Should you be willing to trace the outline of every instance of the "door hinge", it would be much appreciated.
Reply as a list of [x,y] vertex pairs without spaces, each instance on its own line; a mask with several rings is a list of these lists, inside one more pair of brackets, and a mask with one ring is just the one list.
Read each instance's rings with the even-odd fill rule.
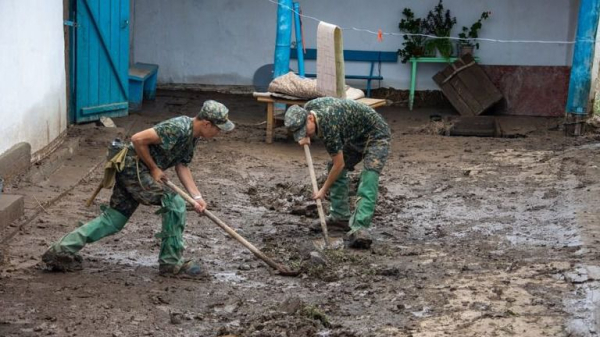
[[69,26],[76,28],[79,26],[76,22],[68,20],[65,20],[64,23],[64,25]]

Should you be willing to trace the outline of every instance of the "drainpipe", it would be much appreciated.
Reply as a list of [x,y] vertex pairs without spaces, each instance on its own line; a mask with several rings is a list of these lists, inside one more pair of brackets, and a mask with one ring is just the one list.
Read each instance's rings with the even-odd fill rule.
[[277,25],[276,46],[274,58],[274,78],[285,74],[289,72],[290,52],[290,48],[292,32],[292,11],[293,5],[292,0],[278,0],[277,21]]
[[567,105],[566,109],[567,115],[567,125],[574,125],[573,135],[577,136],[581,135],[581,125],[587,114],[587,110],[591,85],[591,72],[594,55],[595,40],[600,11],[600,0],[581,0],[580,5],[576,38],[576,42],[574,47],[573,60],[570,79]]

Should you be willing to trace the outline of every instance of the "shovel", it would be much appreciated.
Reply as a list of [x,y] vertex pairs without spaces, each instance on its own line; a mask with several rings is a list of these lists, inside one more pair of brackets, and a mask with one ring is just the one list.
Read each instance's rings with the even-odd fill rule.
[[[224,230],[231,236],[247,248],[257,257],[264,261],[268,265],[277,271],[281,276],[298,276],[301,271],[293,271],[284,266],[277,263],[268,257],[257,248],[241,236],[233,229],[226,224],[209,211],[205,210],[203,214],[207,216],[212,221]],[[192,206],[196,204],[196,201],[180,188],[169,181],[165,181],[165,184],[171,189],[186,200]]]
[[[328,231],[321,199],[317,199],[316,202],[323,235],[323,241],[319,240],[312,241],[315,247],[321,250],[324,248],[332,248],[332,243],[335,248],[343,244],[343,239],[339,238],[330,239],[328,235]],[[318,192],[318,187],[311,154],[309,146],[305,143],[304,148],[306,159],[308,166],[312,185],[314,193]]]

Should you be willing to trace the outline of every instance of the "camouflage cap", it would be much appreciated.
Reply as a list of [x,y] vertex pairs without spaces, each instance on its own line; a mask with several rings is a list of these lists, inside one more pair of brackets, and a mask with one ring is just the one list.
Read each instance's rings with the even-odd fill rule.
[[292,105],[287,111],[285,115],[284,123],[285,127],[289,130],[293,132],[295,141],[298,141],[306,136],[306,125],[308,113],[305,109],[297,105]]
[[222,104],[216,101],[212,100],[208,100],[204,102],[204,103],[200,111],[197,116],[197,118],[210,121],[223,131],[229,131],[233,130],[235,126],[232,122],[228,120],[228,109]]

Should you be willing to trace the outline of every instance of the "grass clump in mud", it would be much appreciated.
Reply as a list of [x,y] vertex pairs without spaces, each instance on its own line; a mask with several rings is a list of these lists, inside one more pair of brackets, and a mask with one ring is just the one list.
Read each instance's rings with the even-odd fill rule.
[[238,327],[224,326],[218,332],[218,336],[231,335],[242,337],[278,337],[282,336],[295,337],[317,337],[323,329],[333,327],[328,316],[315,304],[306,303],[297,297],[290,297],[284,301],[269,308],[269,309],[242,319]]
[[330,261],[334,264],[347,264],[345,263],[354,264],[360,264],[364,263],[368,259],[363,255],[355,254],[345,249],[330,249],[323,251],[323,255]]
[[331,327],[331,324],[327,315],[323,312],[317,307],[312,305],[306,305],[300,310],[300,314],[312,320],[319,321],[325,327]]

